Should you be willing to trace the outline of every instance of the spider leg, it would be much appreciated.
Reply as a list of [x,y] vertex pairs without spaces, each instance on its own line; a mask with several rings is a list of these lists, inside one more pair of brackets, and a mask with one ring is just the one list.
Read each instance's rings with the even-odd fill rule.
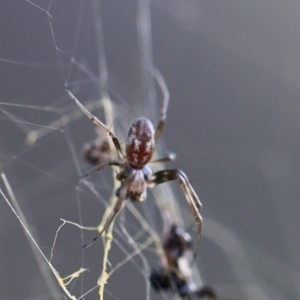
[[163,130],[165,123],[168,106],[170,95],[165,81],[161,73],[155,68],[153,68],[152,72],[151,72],[160,88],[163,95],[162,107],[161,112],[160,120],[157,126],[155,133],[155,140],[156,142],[160,135]]
[[119,212],[121,210],[124,200],[126,200],[127,196],[127,192],[128,184],[124,184],[121,188],[120,194],[118,199],[112,212],[111,215],[105,224],[103,228],[99,233],[98,235],[94,237],[91,241],[83,245],[83,248],[87,248],[89,247],[102,236],[103,233],[108,229]]
[[105,169],[110,166],[117,166],[121,167],[123,164],[116,161],[106,161],[108,162],[104,162],[98,165],[90,171],[84,175],[80,177],[82,178],[87,177],[93,174]]
[[149,185],[155,184],[156,185],[166,182],[174,180],[178,180],[181,188],[184,194],[196,221],[198,225],[198,243],[193,257],[196,257],[200,246],[202,229],[202,218],[200,212],[202,208],[201,202],[196,193],[190,184],[187,177],[183,171],[176,169],[171,170],[165,170],[159,171],[153,174],[150,178],[148,182]]
[[89,112],[72,93],[68,90],[67,91],[70,97],[74,100],[77,105],[86,115],[95,125],[101,128],[107,132],[112,140],[116,149],[123,159],[125,156],[121,148],[119,140],[117,138],[109,128],[96,117]]
[[150,164],[161,163],[173,161],[176,157],[176,154],[175,153],[171,153],[169,154],[165,157],[151,161],[150,160]]

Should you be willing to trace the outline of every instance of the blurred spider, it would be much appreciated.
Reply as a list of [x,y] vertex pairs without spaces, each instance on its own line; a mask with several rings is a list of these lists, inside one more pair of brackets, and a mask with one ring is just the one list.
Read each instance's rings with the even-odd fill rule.
[[[104,162],[97,166],[85,176],[98,172],[110,166],[114,166],[119,167],[121,171],[117,174],[116,178],[121,182],[121,187],[118,192],[118,200],[110,217],[101,232],[88,243],[83,246],[85,248],[89,246],[101,236],[104,231],[106,231],[120,210],[124,201],[128,198],[134,201],[140,202],[145,200],[147,188],[172,180],[178,180],[179,183],[198,225],[198,245],[200,244],[202,223],[202,218],[200,212],[202,205],[198,197],[189,182],[185,173],[178,169],[168,170],[164,170],[152,173],[149,164],[154,153],[156,142],[163,130],[165,123],[167,110],[169,99],[169,92],[162,76],[156,69],[153,74],[164,95],[160,120],[155,130],[151,121],[143,117],[136,120],[130,127],[126,142],[126,156],[122,150],[119,141],[111,130],[97,118],[88,111],[71,92],[67,90],[70,96],[80,108],[94,124],[107,132],[122,160],[122,162],[111,160]],[[174,160],[174,154],[167,157],[150,162],[152,163],[163,162]]]
[[195,285],[192,281],[189,275],[191,271],[189,265],[179,263],[180,259],[185,259],[188,253],[192,251],[193,245],[191,235],[182,228],[174,224],[173,224],[164,239],[163,247],[167,262],[167,266],[163,267],[164,266],[157,267],[152,270],[150,277],[150,281],[153,289],[157,292],[163,291],[166,292],[171,292],[180,296],[184,300],[190,300],[203,299],[212,300],[216,299],[216,295],[213,289],[208,286],[204,286],[200,289],[197,289]]
[[87,143],[83,146],[83,156],[86,161],[87,162],[92,165],[97,165],[103,162],[103,161],[107,161],[111,159],[111,151],[108,140],[106,138],[99,134],[98,138],[91,142]]
[[174,224],[172,224],[171,228],[167,235],[164,239],[163,247],[168,263],[168,265],[174,267],[174,268],[178,268],[178,260],[188,252],[191,252],[193,248],[192,238],[188,232],[187,232],[182,228]]

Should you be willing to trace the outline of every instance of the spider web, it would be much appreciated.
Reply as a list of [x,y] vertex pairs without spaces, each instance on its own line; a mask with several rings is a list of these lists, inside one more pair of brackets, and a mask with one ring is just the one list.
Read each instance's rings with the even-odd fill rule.
[[[279,95],[274,109],[271,99],[262,104],[252,99],[273,98],[257,81],[253,83],[261,93],[256,93],[247,85],[257,70],[268,75],[266,82],[280,94],[276,86],[295,89],[296,68],[291,53],[286,54],[288,65],[279,79],[277,60],[282,51],[279,38],[263,32],[256,36],[248,27],[257,17],[253,14],[243,23],[232,12],[258,11],[269,21],[281,5],[267,7],[254,1],[250,7],[246,4],[224,6],[218,2],[200,1],[145,1],[35,1],[6,2],[2,11],[0,60],[3,89],[0,107],[2,129],[0,133],[1,181],[1,264],[0,299],[177,299],[174,295],[152,293],[148,278],[150,270],[162,263],[161,237],[172,221],[194,230],[194,220],[177,184],[164,184],[148,193],[147,200],[141,204],[128,201],[114,224],[111,241],[99,241],[84,251],[81,246],[95,235],[98,226],[113,205],[115,188],[114,171],[106,170],[84,180],[78,178],[91,168],[82,158],[82,145],[97,138],[95,127],[78,109],[66,91],[71,91],[89,110],[112,128],[121,142],[125,140],[128,128],[134,119],[143,115],[157,123],[161,97],[148,70],[155,64],[164,75],[171,92],[171,98],[166,130],[158,146],[160,156],[172,150],[180,155],[175,164],[187,173],[204,204],[204,235],[198,259],[199,266],[193,266],[194,281],[200,288],[203,282],[213,285],[221,299],[299,299],[299,238],[296,230],[299,226],[296,177],[298,160],[294,150],[300,146],[294,142],[292,134],[285,139],[275,134],[278,127],[272,117],[260,116],[257,111],[270,111],[288,125],[282,128],[283,132],[300,129],[297,115],[281,107]],[[247,101],[238,102],[245,89],[251,94]],[[238,73],[242,71],[247,75],[226,77],[228,70]],[[298,49],[295,44],[289,43],[290,49]],[[231,69],[234,62],[243,66]],[[252,139],[251,130],[259,136]],[[209,94],[214,86],[217,94]],[[263,41],[265,33],[271,40]],[[236,82],[244,89],[236,88]],[[236,92],[230,92],[232,84]],[[239,29],[234,24],[243,24]],[[189,51],[181,54],[186,47]],[[177,63],[184,57],[182,64]]]

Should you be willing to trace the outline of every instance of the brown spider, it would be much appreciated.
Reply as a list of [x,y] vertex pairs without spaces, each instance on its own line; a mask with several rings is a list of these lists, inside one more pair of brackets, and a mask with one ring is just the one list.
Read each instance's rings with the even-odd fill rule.
[[[118,200],[110,217],[101,232],[93,239],[88,243],[83,246],[85,248],[89,246],[101,236],[104,231],[108,228],[120,210],[124,201],[128,198],[134,201],[145,201],[147,188],[172,180],[178,180],[179,183],[198,225],[198,245],[199,247],[201,237],[202,219],[200,212],[202,205],[194,190],[190,184],[185,173],[178,169],[168,170],[164,170],[152,173],[149,164],[154,153],[156,142],[160,135],[164,127],[169,99],[169,92],[161,74],[156,69],[153,74],[164,94],[160,120],[155,130],[151,121],[143,117],[136,120],[130,127],[126,142],[126,156],[122,150],[119,141],[111,130],[103,123],[89,112],[69,90],[66,90],[70,96],[80,108],[94,124],[106,131],[112,140],[114,145],[122,160],[122,162],[111,160],[104,162],[97,166],[84,176],[88,176],[102,170],[110,166],[116,166],[120,168],[121,172],[117,174],[117,180],[121,181],[121,186],[118,192]],[[171,154],[169,156],[151,162],[151,163],[164,162],[173,160],[175,156]]]

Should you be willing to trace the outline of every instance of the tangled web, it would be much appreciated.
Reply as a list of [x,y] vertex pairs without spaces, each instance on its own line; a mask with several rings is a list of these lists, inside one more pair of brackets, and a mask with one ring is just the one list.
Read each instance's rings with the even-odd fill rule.
[[[204,1],[199,4],[194,1],[152,1],[140,0],[134,3],[126,1],[36,1],[6,2],[1,13],[2,27],[0,60],[3,89],[0,106],[1,117],[0,147],[1,171],[1,251],[0,258],[2,269],[0,299],[181,299],[177,293],[156,293],[152,290],[149,278],[153,268],[164,263],[163,239],[171,224],[182,226],[197,240],[197,226],[180,190],[176,184],[166,183],[148,192],[147,200],[141,204],[128,201],[105,236],[88,249],[81,248],[101,230],[110,214],[116,200],[115,192],[119,186],[115,179],[115,169],[108,169],[83,179],[79,178],[93,167],[83,158],[91,142],[100,143],[107,138],[86,117],[70,97],[68,91],[75,95],[86,108],[104,122],[124,144],[130,124],[138,117],[145,116],[157,124],[162,96],[149,70],[154,67],[153,60],[163,74],[190,75],[178,81],[185,87],[186,81],[193,83],[195,71],[185,69],[175,72],[172,68],[182,48],[168,49],[167,55],[161,56],[164,40],[171,44],[180,36],[196,34],[199,24],[213,24],[213,8]],[[208,202],[215,194],[209,190],[201,191],[200,177],[214,185],[213,164],[229,163],[236,159],[235,150],[244,159],[251,149],[220,143],[225,150],[220,155],[214,144],[198,150],[196,133],[186,134],[188,124],[199,124],[190,122],[188,110],[179,112],[180,120],[172,117],[178,103],[171,93],[170,112],[166,130],[158,146],[157,157],[170,152],[164,141],[178,142],[186,156],[177,163],[188,173],[189,164],[196,165],[196,173],[201,167],[206,173],[189,175],[196,190],[205,200],[203,243],[196,263],[189,259],[189,271],[196,286],[201,287],[204,282],[213,285],[221,299],[278,299],[298,295],[299,263],[292,269],[292,263],[298,257],[294,250],[300,239],[286,234],[289,258],[287,264],[276,254],[271,254],[244,230],[226,221],[234,217],[228,213],[227,219],[220,219]],[[274,194],[280,193],[274,186],[283,172],[288,173],[285,156],[274,152],[265,152],[270,154],[262,164],[262,169]],[[285,233],[298,224],[296,211],[299,207],[292,201],[284,216],[296,223],[282,222],[280,229]],[[189,152],[193,155],[194,148],[204,157],[202,161],[185,164]],[[225,47],[224,40],[208,40]],[[211,26],[211,32],[203,30],[204,35],[208,33],[214,37],[215,28]],[[215,200],[215,209],[219,209],[220,193]],[[231,211],[236,207],[233,202],[227,204]],[[109,144],[103,150],[104,157],[110,148]],[[168,25],[172,27],[173,35],[168,35]],[[194,119],[199,122],[200,113],[196,112]],[[205,140],[205,133],[199,128],[199,133]],[[168,168],[162,164],[154,169]],[[207,111],[213,102],[207,102]],[[274,212],[274,220],[280,215]],[[203,61],[201,67],[208,68]],[[170,86],[171,92],[177,86]]]

